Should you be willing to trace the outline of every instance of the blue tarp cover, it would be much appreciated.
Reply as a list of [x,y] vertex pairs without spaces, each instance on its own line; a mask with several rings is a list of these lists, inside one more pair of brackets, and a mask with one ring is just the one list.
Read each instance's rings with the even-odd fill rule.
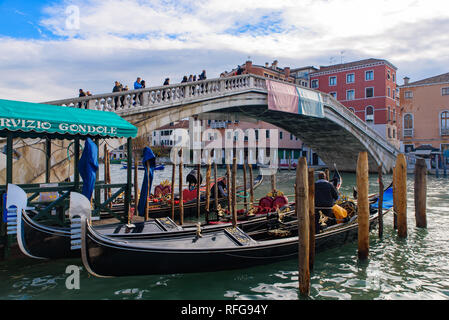
[[98,148],[96,144],[89,138],[87,138],[82,155],[79,162],[78,167],[80,174],[82,178],[83,182],[82,194],[86,196],[90,201],[95,186],[96,176],[96,172],[99,166],[98,161]]
[[[388,189],[384,191],[383,197],[383,201],[382,208],[385,209],[391,209],[389,208],[393,207],[393,189],[394,188],[390,187]],[[378,208],[378,199],[374,204],[370,205],[374,208]]]
[[156,165],[156,158],[153,152],[150,147],[145,147],[143,151],[143,156],[142,163],[145,169],[145,173],[141,189],[139,202],[138,205],[138,212],[139,216],[145,216],[145,207],[147,200],[146,200],[149,196],[149,192],[151,189],[153,179],[154,169]]

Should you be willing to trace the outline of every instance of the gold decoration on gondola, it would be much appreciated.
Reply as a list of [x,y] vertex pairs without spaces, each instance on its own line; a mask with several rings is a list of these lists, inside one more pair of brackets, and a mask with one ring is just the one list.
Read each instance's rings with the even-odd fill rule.
[[320,211],[319,212],[320,216],[319,220],[319,224],[324,227],[327,226],[327,222],[329,219],[329,217],[325,215]]
[[168,180],[164,180],[159,184],[164,187],[167,186],[171,186],[171,184]]
[[357,214],[357,206],[354,201],[350,200],[348,200],[338,204],[341,207],[347,211],[348,215],[349,219]]
[[254,216],[257,211],[257,208],[252,206],[248,211],[247,214],[247,216]]
[[217,209],[217,214],[218,216],[223,217],[225,215],[224,210],[221,206],[222,205],[218,204]]
[[273,198],[277,196],[284,196],[284,193],[283,192],[278,190],[274,190],[274,191],[267,193],[267,195],[265,196],[269,197],[273,197]]
[[200,238],[202,237],[201,231],[202,233],[201,224],[199,221],[196,225],[197,229],[196,230],[196,236]]
[[274,230],[269,230],[268,233],[269,235],[277,237],[286,237],[291,235],[291,232],[287,230],[279,229],[272,229]]

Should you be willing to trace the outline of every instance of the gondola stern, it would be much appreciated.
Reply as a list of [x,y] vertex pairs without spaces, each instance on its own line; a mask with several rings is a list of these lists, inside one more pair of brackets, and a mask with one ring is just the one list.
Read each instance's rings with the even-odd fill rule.
[[31,258],[44,260],[48,258],[33,255],[27,248],[24,231],[23,222],[24,216],[28,201],[26,193],[23,189],[18,186],[14,184],[8,184],[7,191],[7,200],[6,204],[7,212],[7,235],[16,235],[16,237],[19,248],[24,255]]

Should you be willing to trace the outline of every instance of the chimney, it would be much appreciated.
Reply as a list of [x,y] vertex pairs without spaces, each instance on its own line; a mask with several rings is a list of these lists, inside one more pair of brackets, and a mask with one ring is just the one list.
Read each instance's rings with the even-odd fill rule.
[[246,61],[245,66],[246,71],[249,72],[249,71],[252,67],[252,61],[248,61],[250,60]]
[[269,63],[267,61],[265,64],[266,69],[267,68],[269,68]]
[[410,78],[409,77],[405,77],[403,78],[404,80],[404,85],[408,85],[409,83]]
[[272,64],[272,68],[275,69],[277,67],[278,63],[277,59],[276,61],[275,59]]
[[285,78],[287,81],[290,75],[290,67],[285,67],[284,70],[285,76]]

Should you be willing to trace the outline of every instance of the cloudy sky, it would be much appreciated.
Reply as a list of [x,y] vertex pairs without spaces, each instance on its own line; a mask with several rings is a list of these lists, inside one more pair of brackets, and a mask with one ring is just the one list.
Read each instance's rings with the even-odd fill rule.
[[402,85],[402,78],[407,75],[413,81],[449,72],[449,3],[445,0],[375,0],[256,0],[239,1],[235,0],[186,1],[160,0],[52,0],[32,1],[0,0],[0,98],[40,102],[77,96],[78,89],[82,88],[95,94],[111,92],[115,79],[131,86],[137,76],[141,76],[150,86],[161,85],[166,77],[170,77],[172,83],[180,82],[183,75],[198,74],[205,68],[209,78],[218,77],[222,71],[230,70],[249,59],[260,65],[278,59],[280,67],[320,66],[369,58],[386,59],[398,67],[398,83]]

